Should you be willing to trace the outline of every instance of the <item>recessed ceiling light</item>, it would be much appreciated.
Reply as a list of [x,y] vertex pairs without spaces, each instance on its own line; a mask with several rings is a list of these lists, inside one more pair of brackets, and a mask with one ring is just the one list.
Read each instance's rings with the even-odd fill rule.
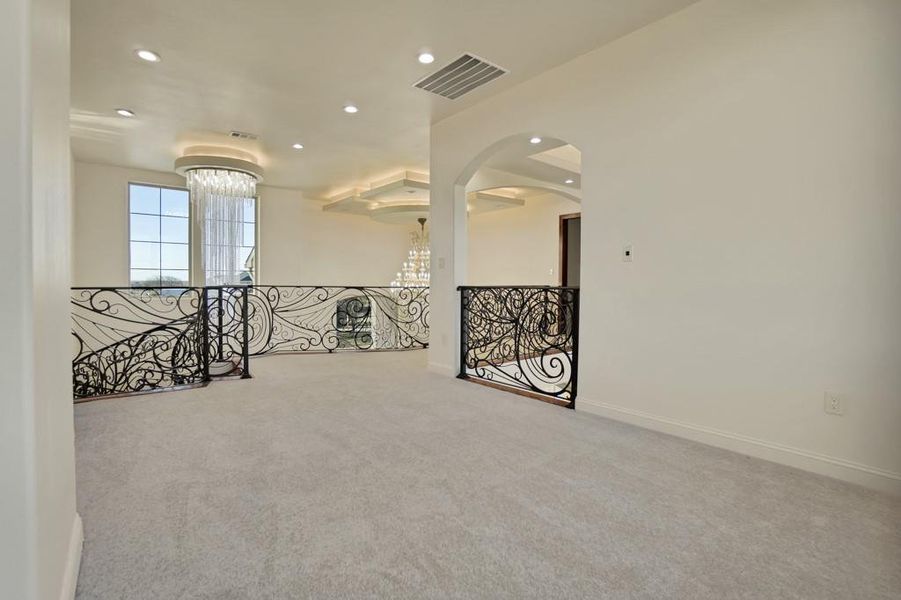
[[154,52],[149,50],[142,49],[136,51],[135,54],[141,59],[145,61],[155,63],[160,62],[161,58],[158,54]]
[[302,144],[298,143],[294,143],[291,147],[297,150],[301,150],[305,147]]
[[418,55],[418,61],[423,64],[431,64],[435,59],[431,53],[427,52],[423,52]]
[[343,107],[344,112],[345,112],[349,114],[353,114],[358,112],[358,107],[352,104],[348,104]]
[[132,111],[128,109],[122,108],[118,108],[115,112],[121,116],[126,117],[134,117],[135,113]]
[[565,184],[573,184],[574,182],[574,180],[572,179],[567,179],[566,181],[565,179]]
[[538,137],[533,137],[529,140],[531,144],[539,144],[542,142],[542,138]]

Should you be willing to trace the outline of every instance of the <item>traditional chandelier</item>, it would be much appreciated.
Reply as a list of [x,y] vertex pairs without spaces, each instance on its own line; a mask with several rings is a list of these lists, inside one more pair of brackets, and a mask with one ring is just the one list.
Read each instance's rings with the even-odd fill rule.
[[392,288],[413,287],[430,287],[430,255],[429,238],[425,230],[426,217],[417,219],[421,227],[420,232],[412,232],[411,237],[411,246],[407,259],[403,264],[401,271],[396,274],[396,279],[390,283]]

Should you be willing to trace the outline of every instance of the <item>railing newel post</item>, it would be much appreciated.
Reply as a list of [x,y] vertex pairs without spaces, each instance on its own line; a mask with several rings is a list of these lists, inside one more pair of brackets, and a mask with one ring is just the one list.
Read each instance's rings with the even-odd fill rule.
[[579,330],[580,302],[580,289],[575,287],[572,291],[573,295],[572,299],[573,305],[572,344],[571,373],[571,388],[570,403],[568,408],[575,409],[578,379]]
[[218,321],[217,326],[218,350],[217,355],[220,362],[224,360],[224,324],[223,320],[224,312],[224,308],[223,287],[219,286],[217,289],[218,305]]
[[242,315],[243,337],[242,351],[243,357],[243,369],[242,378],[251,378],[249,363],[249,310],[248,310],[250,286],[244,286],[243,290]]
[[209,317],[209,305],[207,292],[206,288],[199,288],[201,297],[200,307],[201,311],[202,345],[203,381],[207,383],[211,381],[210,370]]
[[460,293],[460,338],[459,361],[459,371],[457,377],[463,379],[467,378],[465,358],[467,353],[468,337],[467,320],[468,288],[461,286],[458,289]]

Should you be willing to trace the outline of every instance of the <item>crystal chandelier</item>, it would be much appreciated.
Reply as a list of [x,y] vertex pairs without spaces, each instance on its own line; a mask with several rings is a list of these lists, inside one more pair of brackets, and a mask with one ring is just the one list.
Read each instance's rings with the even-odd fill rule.
[[188,186],[201,226],[203,242],[201,254],[205,285],[236,285],[240,283],[240,274],[244,266],[239,257],[239,249],[242,245],[243,231],[242,217],[246,206],[256,194],[256,177],[247,173],[222,169],[193,169],[186,173]]
[[390,283],[392,288],[413,287],[428,287],[430,282],[430,257],[429,238],[425,230],[426,218],[419,218],[418,221],[421,227],[421,231],[411,233],[411,247],[409,251],[407,260],[403,263],[402,270],[396,274],[396,279]]
[[239,285],[245,266],[241,258],[241,248],[247,245],[244,239],[243,214],[253,206],[257,183],[262,180],[263,170],[252,155],[239,149],[221,146],[193,146],[185,149],[185,154],[175,161],[175,171],[186,178],[191,198],[193,218],[199,226],[202,272],[194,278],[203,285]]

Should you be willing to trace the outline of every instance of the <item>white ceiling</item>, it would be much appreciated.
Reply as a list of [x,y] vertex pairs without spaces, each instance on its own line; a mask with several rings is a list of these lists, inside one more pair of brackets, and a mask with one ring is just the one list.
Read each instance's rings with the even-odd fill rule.
[[[486,160],[482,166],[492,169],[558,185],[566,185],[574,189],[581,188],[581,156],[578,149],[562,140],[545,138],[538,144],[532,144],[525,140],[510,144]],[[564,182],[570,179],[574,180],[571,185]]]
[[[266,170],[266,184],[297,188],[317,198],[402,170],[428,170],[429,124],[467,106],[691,4],[695,0],[366,0],[79,0],[72,3],[72,148],[78,160],[168,171],[184,146],[213,143],[231,129],[259,134],[261,141],[241,146],[257,154]],[[508,69],[510,73],[459,99],[450,101],[411,87],[414,82],[458,57],[468,51]],[[143,63],[132,54],[138,47],[154,50],[163,57],[160,64]],[[426,47],[437,56],[433,65],[420,65],[415,56]],[[119,106],[133,109],[138,117],[129,120],[113,113]],[[361,107],[357,115],[347,115],[340,109],[350,101]],[[290,148],[295,141],[306,145],[301,152]]]

